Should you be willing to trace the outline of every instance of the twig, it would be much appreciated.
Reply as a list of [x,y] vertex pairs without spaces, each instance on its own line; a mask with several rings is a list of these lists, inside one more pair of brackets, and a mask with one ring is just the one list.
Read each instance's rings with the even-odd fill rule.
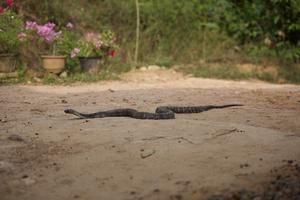
[[183,140],[191,144],[195,144],[195,143],[188,139],[184,137],[177,137],[173,139],[178,139]]
[[161,139],[167,138],[163,136],[152,136],[154,137],[144,138],[141,140],[147,141],[151,141]]
[[227,132],[221,133],[219,134],[214,136],[214,138],[225,135],[230,134],[238,130],[235,128],[234,129],[228,130],[225,131]]

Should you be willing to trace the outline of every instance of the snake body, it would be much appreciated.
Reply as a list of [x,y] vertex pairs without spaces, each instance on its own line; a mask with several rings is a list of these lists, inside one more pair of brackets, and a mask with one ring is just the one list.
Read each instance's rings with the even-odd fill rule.
[[81,113],[77,111],[72,109],[68,109],[64,110],[65,113],[72,114],[77,116],[82,119],[93,118],[115,117],[129,117],[137,119],[159,120],[168,119],[175,119],[175,113],[198,113],[207,111],[213,109],[218,109],[236,106],[243,106],[240,104],[229,104],[225,105],[218,105],[196,106],[181,107],[177,106],[161,106],[156,108],[155,113],[145,112],[140,112],[134,109],[128,108],[121,109],[117,109],[92,113],[87,114]]

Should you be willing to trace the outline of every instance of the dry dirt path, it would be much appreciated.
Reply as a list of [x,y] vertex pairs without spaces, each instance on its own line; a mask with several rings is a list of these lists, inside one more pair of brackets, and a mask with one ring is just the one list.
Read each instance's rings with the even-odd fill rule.
[[[270,178],[270,170],[282,165],[283,160],[300,160],[300,86],[288,85],[277,85],[258,82],[241,82],[205,79],[189,78],[167,70],[140,71],[125,74],[122,80],[67,86],[41,86],[20,85],[0,86],[0,199],[26,199],[30,200],[49,199],[102,199],[106,200],[123,199],[205,199],[209,196],[225,189],[235,190],[244,187],[254,187]],[[63,109],[72,108],[86,112],[127,107],[145,111],[152,111],[159,105],[195,105],[222,104],[241,103],[246,106],[217,110],[196,114],[187,114],[177,115],[175,120],[146,121],[127,118],[110,118],[87,120],[76,120],[73,116],[64,114]]]

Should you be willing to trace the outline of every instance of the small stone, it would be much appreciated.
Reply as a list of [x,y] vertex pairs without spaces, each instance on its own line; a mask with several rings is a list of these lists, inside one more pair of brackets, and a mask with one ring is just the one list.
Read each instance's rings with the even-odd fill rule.
[[144,66],[139,69],[141,71],[147,71],[147,67]]
[[65,104],[69,103],[64,99],[63,100],[62,98],[61,103]]
[[23,142],[24,140],[21,136],[16,134],[13,134],[9,136],[8,139],[9,140],[19,142]]
[[0,173],[8,173],[12,171],[13,167],[14,166],[10,163],[6,161],[0,161]]
[[68,76],[67,72],[66,71],[62,72],[59,76],[61,78],[67,78]]
[[159,193],[160,191],[160,189],[156,188],[158,189],[154,189],[153,192],[155,193]]
[[149,65],[148,68],[148,70],[159,70],[161,68],[159,66],[155,65]]
[[42,79],[38,78],[39,77],[34,77],[33,80],[38,83],[42,83]]
[[27,185],[28,186],[34,184],[36,181],[35,180],[30,178],[31,177],[26,177],[28,178],[24,178],[22,179],[26,186]]
[[22,176],[22,179],[28,178],[29,176],[25,174],[25,175]]
[[146,150],[141,153],[141,158],[144,159],[149,157],[153,155],[153,153],[154,155],[156,151],[154,150]]
[[286,161],[289,163],[287,164],[291,164],[295,161],[291,160]]

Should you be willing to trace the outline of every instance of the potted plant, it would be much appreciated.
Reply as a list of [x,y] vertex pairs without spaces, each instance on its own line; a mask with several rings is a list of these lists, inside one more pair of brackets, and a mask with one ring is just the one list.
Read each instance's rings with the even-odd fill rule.
[[14,72],[16,69],[16,63],[17,61],[16,56],[19,50],[19,48],[22,42],[22,35],[25,33],[22,33],[22,20],[17,14],[10,10],[12,6],[12,1],[7,0],[6,3],[7,7],[5,8],[4,8],[0,6],[0,72],[8,73],[10,72]]
[[73,47],[70,43],[70,39],[67,37],[70,37],[70,29],[74,26],[69,22],[66,27],[59,31],[55,31],[56,24],[49,22],[45,24],[40,25],[35,22],[31,21],[26,21],[26,30],[31,33],[31,37],[29,40],[37,42],[42,55],[41,54],[42,61],[42,65],[44,69],[51,73],[58,74],[64,70],[65,62],[67,56]]
[[105,31],[101,33],[94,33],[90,32],[86,34],[86,35],[83,39],[79,40],[77,46],[72,50],[71,54],[71,58],[78,57],[82,71],[92,73],[96,73],[99,71],[99,67],[100,67],[103,60],[108,56],[114,57],[116,53],[115,48],[116,50],[115,37],[112,31]]

